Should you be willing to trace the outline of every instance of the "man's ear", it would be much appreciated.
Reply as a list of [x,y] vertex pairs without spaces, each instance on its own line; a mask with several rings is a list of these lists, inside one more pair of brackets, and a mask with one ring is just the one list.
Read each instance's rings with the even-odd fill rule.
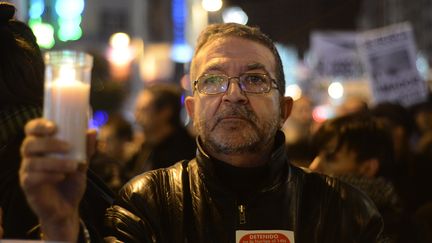
[[185,99],[185,107],[188,114],[191,119],[193,120],[194,116],[194,108],[195,102],[194,97],[191,96],[187,96]]
[[362,163],[360,166],[360,174],[365,176],[369,178],[375,178],[379,170],[380,165],[379,164],[379,160],[375,158],[371,158],[363,162]]
[[283,97],[281,100],[281,105],[280,103],[281,111],[281,125],[282,127],[284,123],[290,115],[292,110],[293,104],[293,99],[290,97]]

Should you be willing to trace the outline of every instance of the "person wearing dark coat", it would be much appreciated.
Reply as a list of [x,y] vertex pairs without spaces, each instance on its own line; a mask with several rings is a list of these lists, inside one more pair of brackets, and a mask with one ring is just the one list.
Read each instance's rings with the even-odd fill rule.
[[[25,24],[13,18],[15,11],[15,7],[8,3],[0,2],[0,129],[0,206],[3,212],[2,218],[3,238],[8,239],[39,239],[41,233],[38,219],[29,205],[20,185],[18,174],[21,162],[20,147],[24,137],[24,126],[30,120],[42,116],[43,82],[44,62],[35,37],[30,28]],[[85,193],[80,205],[80,211],[82,215],[82,223],[87,225],[94,241],[102,236],[103,217],[105,209],[112,203],[113,194],[106,187],[92,172],[88,171],[88,176]]]

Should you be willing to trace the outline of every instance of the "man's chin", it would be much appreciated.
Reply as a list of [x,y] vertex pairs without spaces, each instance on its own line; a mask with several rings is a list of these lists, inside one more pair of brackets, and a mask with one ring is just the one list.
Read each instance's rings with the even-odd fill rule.
[[230,134],[222,135],[213,137],[209,143],[210,147],[217,152],[221,153],[230,154],[234,154],[249,153],[255,151],[259,143],[259,139],[248,137],[246,138],[238,134],[232,133]]
[[213,146],[212,147],[215,152],[222,154],[230,155],[249,154],[252,152],[256,151],[256,147],[255,145],[243,144],[230,144],[224,143],[226,144],[216,144]]
[[219,123],[214,127],[212,131],[213,135],[217,134],[216,136],[220,135],[224,137],[231,136],[238,137],[243,135],[241,134],[249,134],[254,133],[257,131],[251,125],[250,123],[242,121],[238,122],[227,122]]

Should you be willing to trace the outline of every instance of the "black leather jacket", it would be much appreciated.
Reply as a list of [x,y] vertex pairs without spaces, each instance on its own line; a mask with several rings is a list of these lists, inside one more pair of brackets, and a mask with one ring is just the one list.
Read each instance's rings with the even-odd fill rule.
[[168,168],[147,172],[136,177],[122,189],[119,199],[107,212],[107,223],[114,238],[126,242],[211,242],[224,243],[235,242],[235,230],[285,230],[294,231],[295,242],[298,243],[377,242],[383,226],[382,219],[374,205],[368,197],[354,188],[335,179],[314,173],[310,173],[289,164],[286,155],[283,136],[279,134],[278,145],[272,155],[272,161],[268,164],[269,170],[262,186],[246,197],[241,198],[224,185],[222,177],[215,174],[214,162],[200,147],[194,160],[180,162]]

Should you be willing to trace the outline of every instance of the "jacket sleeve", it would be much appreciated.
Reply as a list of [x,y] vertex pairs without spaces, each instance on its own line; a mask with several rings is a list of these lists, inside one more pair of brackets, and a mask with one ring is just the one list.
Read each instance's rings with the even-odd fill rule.
[[328,183],[331,181],[332,186],[338,194],[339,202],[334,204],[339,205],[342,220],[341,225],[341,234],[344,242],[361,243],[369,243],[382,242],[383,220],[375,205],[367,195],[353,186],[332,178],[328,178]]
[[116,240],[124,242],[160,242],[158,234],[160,226],[160,218],[162,217],[158,205],[161,205],[161,201],[159,189],[156,185],[155,179],[157,174],[152,172],[150,173],[146,173],[135,178],[123,187],[113,205],[106,210],[105,223],[110,240]]
[[[365,207],[364,212],[365,210],[365,214],[364,221],[366,222],[359,224],[363,226],[359,233],[358,239],[356,242],[362,243],[377,242],[384,242],[383,233],[382,235],[384,225],[383,224],[383,220],[381,216],[372,201],[368,200],[369,198],[365,199],[361,199],[361,202],[365,202],[364,203],[363,207]],[[358,218],[357,213],[353,216]]]
[[116,240],[126,242],[159,242],[172,242],[172,239],[179,239],[182,235],[182,209],[181,178],[182,168],[180,163],[169,168],[156,170],[147,172],[138,176],[133,179],[123,187],[113,205],[106,210],[105,223],[110,240]]
[[305,242],[325,242],[331,243],[335,242],[354,243],[371,243],[382,242],[381,236],[383,228],[383,223],[382,218],[374,204],[367,195],[350,185],[342,182],[334,178],[316,174],[315,172],[306,174],[305,186],[303,192],[303,211],[309,213],[303,214],[303,221],[302,226],[307,227],[311,225],[315,225],[313,234],[305,235]]

